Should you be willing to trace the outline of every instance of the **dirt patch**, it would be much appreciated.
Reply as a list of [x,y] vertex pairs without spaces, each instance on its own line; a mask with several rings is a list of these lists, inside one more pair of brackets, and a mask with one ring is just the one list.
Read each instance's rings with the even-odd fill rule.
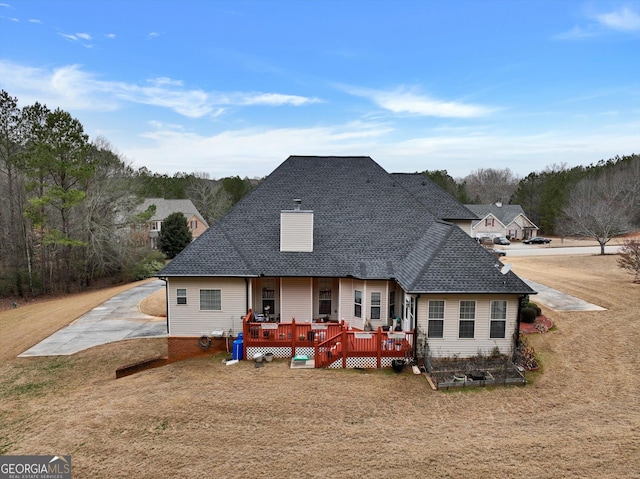
[[[562,257],[508,258],[517,273],[600,305],[608,304],[607,312],[555,312],[542,309],[555,325],[553,331],[528,337],[541,359],[541,371],[527,374],[528,386],[433,391],[424,376],[383,370],[291,370],[288,361],[275,360],[257,369],[249,360],[230,366],[223,364],[224,355],[178,362],[115,380],[116,368],[166,354],[166,339],[133,340],[102,346],[61,358],[6,358],[0,362],[0,454],[72,454],[75,477],[151,477],[352,478],[402,478],[422,475],[445,478],[531,477],[540,478],[640,478],[640,381],[637,372],[640,367],[640,318],[636,312],[640,289],[615,263],[615,256]],[[43,335],[37,325],[45,320],[40,314],[23,319],[37,324],[3,323],[0,314],[0,338],[19,340],[18,330],[28,325],[34,337]],[[47,319],[65,310],[55,307]]]

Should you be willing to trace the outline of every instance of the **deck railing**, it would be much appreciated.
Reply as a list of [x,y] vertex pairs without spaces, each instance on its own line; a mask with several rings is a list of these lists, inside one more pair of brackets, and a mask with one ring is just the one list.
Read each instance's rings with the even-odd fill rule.
[[364,331],[351,329],[342,321],[338,323],[297,323],[294,318],[290,323],[252,322],[253,315],[250,310],[243,322],[244,357],[247,358],[247,349],[274,353],[278,357],[293,357],[300,353],[312,355],[317,368],[332,367],[349,367],[349,363],[361,361],[363,365],[371,367],[381,367],[390,361],[382,358],[406,358],[413,357],[414,331],[383,331],[380,327],[375,331]]

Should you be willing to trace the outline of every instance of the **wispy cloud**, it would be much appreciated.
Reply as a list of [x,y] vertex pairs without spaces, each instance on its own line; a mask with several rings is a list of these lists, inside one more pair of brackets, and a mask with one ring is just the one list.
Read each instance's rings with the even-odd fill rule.
[[157,32],[149,32],[147,36],[148,39],[153,39],[158,37],[161,36],[161,33]]
[[29,19],[28,21],[29,23],[42,24],[43,22],[41,20],[37,19]]
[[97,111],[112,111],[120,108],[126,103],[137,103],[166,108],[190,118],[198,118],[206,116],[214,117],[223,113],[226,107],[271,106],[303,106],[321,102],[316,98],[277,93],[253,92],[220,92],[186,88],[182,81],[165,77],[151,79],[141,84],[101,80],[95,75],[85,71],[78,65],[70,65],[50,70],[42,68],[35,68],[0,60],[0,86],[21,100],[30,103],[37,101],[66,109],[77,109]]
[[586,15],[585,25],[577,25],[565,32],[555,35],[554,38],[562,40],[578,40],[601,36],[614,32],[621,33],[635,33],[640,32],[640,14],[629,7],[622,7],[621,9],[603,13],[590,13]]
[[618,31],[625,32],[640,32],[640,14],[627,7],[624,7],[619,10],[607,13],[596,15],[596,18],[602,26]]
[[414,90],[403,87],[388,91],[348,87],[344,89],[350,94],[367,98],[380,107],[393,113],[448,118],[465,118],[488,116],[495,109],[485,106],[457,101],[452,101],[437,99],[427,95],[418,93]]

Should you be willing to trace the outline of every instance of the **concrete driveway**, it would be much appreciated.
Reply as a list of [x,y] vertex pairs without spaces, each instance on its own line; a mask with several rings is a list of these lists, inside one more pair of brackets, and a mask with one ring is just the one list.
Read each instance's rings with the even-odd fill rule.
[[127,339],[157,337],[167,337],[166,318],[146,315],[139,310],[139,303],[146,297],[165,287],[164,281],[155,280],[127,290],[117,295],[103,303],[23,353],[18,357],[69,355],[95,346]]

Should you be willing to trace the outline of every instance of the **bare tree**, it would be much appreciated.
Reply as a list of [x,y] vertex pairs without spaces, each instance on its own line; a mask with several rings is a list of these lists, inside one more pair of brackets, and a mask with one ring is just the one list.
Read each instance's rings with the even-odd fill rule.
[[519,180],[508,168],[500,170],[489,168],[481,168],[474,171],[464,179],[469,197],[473,202],[481,204],[489,204],[498,201],[502,202],[506,204],[517,189]]
[[614,237],[622,235],[631,230],[632,203],[620,171],[610,171],[595,177],[587,177],[577,183],[571,192],[567,205],[563,209],[563,213],[566,219],[568,231],[575,235],[593,238],[600,244],[601,254],[605,254],[605,245]]
[[620,251],[619,257],[617,261],[620,267],[627,270],[630,274],[634,274],[634,282],[640,282],[640,240],[634,239],[636,240],[629,240],[625,241]]

